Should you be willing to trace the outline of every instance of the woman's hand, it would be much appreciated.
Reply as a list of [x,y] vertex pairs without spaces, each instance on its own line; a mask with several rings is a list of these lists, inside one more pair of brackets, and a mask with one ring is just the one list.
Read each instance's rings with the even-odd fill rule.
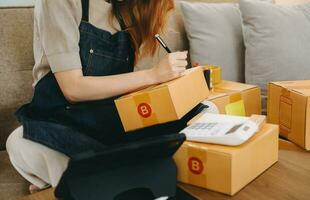
[[161,83],[172,80],[181,76],[184,71],[185,71],[188,64],[187,60],[187,56],[188,52],[184,51],[185,52],[177,52],[171,53],[167,55],[155,66],[151,69],[152,75],[154,78],[156,83]]

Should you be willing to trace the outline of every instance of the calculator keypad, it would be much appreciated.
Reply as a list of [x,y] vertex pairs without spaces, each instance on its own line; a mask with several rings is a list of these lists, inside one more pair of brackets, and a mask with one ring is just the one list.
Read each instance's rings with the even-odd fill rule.
[[215,125],[218,123],[196,123],[187,128],[189,129],[192,130],[190,129],[199,130],[210,130],[215,127]]

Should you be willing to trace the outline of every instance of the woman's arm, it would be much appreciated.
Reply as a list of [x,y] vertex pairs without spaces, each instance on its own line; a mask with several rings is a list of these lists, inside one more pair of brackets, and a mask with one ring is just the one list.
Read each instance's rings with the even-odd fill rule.
[[72,70],[65,72],[59,72],[54,74],[60,87],[66,99],[71,102],[78,102],[85,101],[98,100],[103,99],[122,94],[144,87],[157,83],[152,77],[151,74],[151,70],[147,70],[136,72],[118,75],[99,77],[83,76],[82,71],[78,69],[76,70]]
[[135,72],[125,74],[97,77],[83,76],[81,69],[77,69],[68,71],[55,73],[55,76],[60,87],[66,99],[71,102],[77,102],[99,100],[123,94],[152,85],[168,81],[179,77],[187,65],[187,52],[175,52],[168,55],[159,62],[156,66],[151,69]]

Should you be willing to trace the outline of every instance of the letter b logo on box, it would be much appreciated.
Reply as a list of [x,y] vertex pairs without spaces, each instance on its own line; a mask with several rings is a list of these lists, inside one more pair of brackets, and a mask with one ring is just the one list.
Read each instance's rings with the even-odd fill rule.
[[152,114],[152,109],[150,105],[146,103],[143,103],[139,104],[137,108],[138,110],[138,112],[140,115],[141,116],[144,118],[147,118],[151,116]]
[[190,171],[194,174],[198,175],[202,173],[204,168],[203,163],[201,160],[195,157],[191,157],[188,161],[188,166]]

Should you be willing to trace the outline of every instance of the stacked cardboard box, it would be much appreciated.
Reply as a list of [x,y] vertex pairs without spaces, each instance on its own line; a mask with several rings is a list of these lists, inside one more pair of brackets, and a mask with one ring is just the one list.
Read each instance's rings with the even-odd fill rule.
[[[230,195],[234,195],[236,193],[275,163],[278,159],[278,126],[269,124],[265,124],[260,132],[254,136],[248,141],[242,145],[236,147],[192,142],[185,142],[175,155],[174,158],[178,167],[178,180],[181,182],[201,187]],[[261,114],[261,91],[259,87],[252,85],[223,80],[214,85],[209,96],[205,101],[210,101],[214,103],[221,114],[225,114],[243,116],[250,116],[254,114]],[[188,123],[192,123],[200,117],[198,116]]]
[[[219,77],[212,77],[215,81],[211,93],[209,92],[202,68],[198,67],[190,70],[181,78],[126,95],[115,101],[120,116],[125,130],[129,131],[145,127],[180,119],[195,106],[204,100],[213,102],[222,114],[248,116],[261,113],[261,108],[260,89],[256,86],[223,80]],[[190,142],[185,142],[175,155],[174,158],[178,167],[178,180],[182,182],[187,183],[201,187],[231,195],[233,195],[254,179],[278,160],[278,126],[269,124],[265,124],[261,131],[244,144],[236,147]]]

